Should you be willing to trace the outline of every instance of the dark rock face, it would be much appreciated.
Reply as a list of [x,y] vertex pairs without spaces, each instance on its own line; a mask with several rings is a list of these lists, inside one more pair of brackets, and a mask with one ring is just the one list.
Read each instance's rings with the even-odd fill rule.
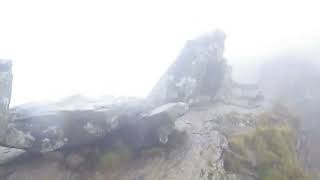
[[148,98],[152,101],[153,104],[164,104],[170,102],[175,102],[179,101],[186,102],[191,102],[200,96],[205,96],[214,97],[221,86],[227,66],[224,58],[223,57],[225,34],[219,30],[204,36],[194,40],[188,41],[177,59],[170,67],[153,89]]

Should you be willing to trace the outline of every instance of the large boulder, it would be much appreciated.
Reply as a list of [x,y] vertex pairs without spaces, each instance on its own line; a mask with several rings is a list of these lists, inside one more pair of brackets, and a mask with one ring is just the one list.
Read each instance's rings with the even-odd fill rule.
[[91,143],[104,137],[114,134],[121,129],[129,129],[139,136],[130,135],[131,141],[140,147],[144,145],[146,140],[137,137],[145,137],[154,135],[156,138],[152,140],[153,143],[159,139],[166,144],[168,136],[174,128],[174,123],[175,119],[184,114],[188,109],[186,104],[182,103],[174,103],[155,108],[154,110],[149,107],[144,105],[145,104],[143,100],[121,98],[110,102],[99,102],[89,101],[89,99],[72,97],[72,101],[61,102],[43,105],[43,104],[35,105],[37,104],[19,106],[12,109],[10,119],[5,137],[3,143],[8,146],[36,152],[47,152],[66,147],[72,147]]
[[225,35],[222,31],[217,31],[207,34],[196,39],[188,41],[176,61],[172,64],[153,89],[148,97],[151,102],[156,105],[179,101],[186,102],[194,101],[196,97],[203,96],[214,97],[217,93],[222,84],[227,66],[223,56],[224,48]]
[[11,148],[3,147],[0,146],[0,165],[5,164],[14,160],[18,158],[26,153],[24,150]]
[[136,151],[157,145],[162,144],[167,144],[169,137],[169,135],[173,133],[175,129],[175,121],[187,112],[189,108],[186,103],[179,102],[177,103],[171,103],[160,106],[145,112],[138,116],[134,117],[134,116],[121,117],[119,127],[115,133],[117,137],[121,137],[124,142],[132,149]]
[[[81,105],[81,107],[69,102],[63,103],[60,102],[46,105],[24,105],[20,107],[19,106],[11,110],[11,116],[4,142],[8,146],[24,149],[37,152],[46,152],[55,150],[65,146],[75,146],[89,143],[107,135],[110,132],[118,126],[118,118],[123,114],[132,112],[133,108],[129,105],[136,103],[129,101],[127,102],[119,102],[108,106],[96,107],[93,105],[88,104],[86,107]],[[78,104],[82,104],[79,101]]]

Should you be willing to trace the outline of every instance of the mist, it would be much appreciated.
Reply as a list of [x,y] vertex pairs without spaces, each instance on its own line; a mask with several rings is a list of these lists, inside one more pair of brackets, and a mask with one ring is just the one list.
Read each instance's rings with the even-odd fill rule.
[[249,1],[236,2],[232,1],[142,1],[87,1],[58,1],[50,2],[34,0],[30,1],[15,0],[0,2],[0,57],[13,60],[14,67],[13,95],[11,106],[32,101],[55,100],[74,94],[84,94],[90,96],[112,95],[117,96],[132,96],[145,97],[170,64],[175,60],[186,41],[217,28],[222,29],[227,35],[225,56],[233,67],[233,75],[236,80],[246,82],[256,82],[259,66],[266,60],[278,53],[294,51],[298,49],[309,54],[315,53],[319,46],[319,34],[320,26],[317,22],[318,13],[316,3],[307,1],[301,2],[269,0],[265,2]]
[[239,180],[274,179],[278,180],[297,179],[301,180],[320,179],[320,130],[319,112],[320,100],[320,42],[319,3],[315,1],[270,0],[266,1],[170,0],[155,1],[151,0],[119,1],[103,0],[57,0],[53,1],[37,0],[1,0],[0,6],[0,179],[21,179],[32,180],[55,179],[86,179],[90,180],[113,179],[121,180],[186,179],[226,179]]

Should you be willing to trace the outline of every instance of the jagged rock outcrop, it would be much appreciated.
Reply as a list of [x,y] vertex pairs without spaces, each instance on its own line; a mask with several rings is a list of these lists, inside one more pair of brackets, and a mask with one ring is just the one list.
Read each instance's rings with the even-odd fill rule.
[[224,79],[225,72],[227,68],[226,62],[223,56],[224,48],[225,34],[221,31],[217,30],[217,31],[207,34],[196,39],[188,41],[176,61],[172,64],[153,89],[148,98],[153,104],[164,104],[170,102],[175,102],[180,101],[190,103],[197,101],[198,98],[204,96],[213,98],[218,92]]
[[[8,112],[8,108],[3,108],[5,113],[11,115],[2,121],[6,126],[0,127],[6,130],[0,142],[5,146],[23,149],[0,166],[0,179],[9,180],[115,180],[183,180],[246,180],[257,179],[257,177],[240,171],[228,171],[225,167],[225,152],[229,149],[228,136],[244,133],[254,129],[261,114],[270,109],[257,92],[257,88],[246,88],[233,82],[231,76],[231,68],[223,57],[225,34],[220,31],[215,31],[188,42],[179,57],[160,80],[147,98],[143,100],[126,98],[103,100],[89,100],[78,96],[74,96],[62,102],[38,105],[32,104],[15,107]],[[16,149],[6,148],[12,152]]]

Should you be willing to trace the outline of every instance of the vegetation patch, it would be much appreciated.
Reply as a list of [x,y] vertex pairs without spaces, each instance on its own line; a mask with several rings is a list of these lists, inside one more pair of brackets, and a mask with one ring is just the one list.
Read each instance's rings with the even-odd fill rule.
[[226,170],[234,173],[241,174],[253,177],[254,179],[265,180],[308,180],[307,176],[299,164],[295,148],[295,133],[293,127],[286,122],[276,123],[272,122],[272,118],[268,116],[264,115],[261,122],[257,126],[255,130],[242,134],[234,135],[228,138],[229,142],[229,150],[226,151],[224,155],[224,161]]

